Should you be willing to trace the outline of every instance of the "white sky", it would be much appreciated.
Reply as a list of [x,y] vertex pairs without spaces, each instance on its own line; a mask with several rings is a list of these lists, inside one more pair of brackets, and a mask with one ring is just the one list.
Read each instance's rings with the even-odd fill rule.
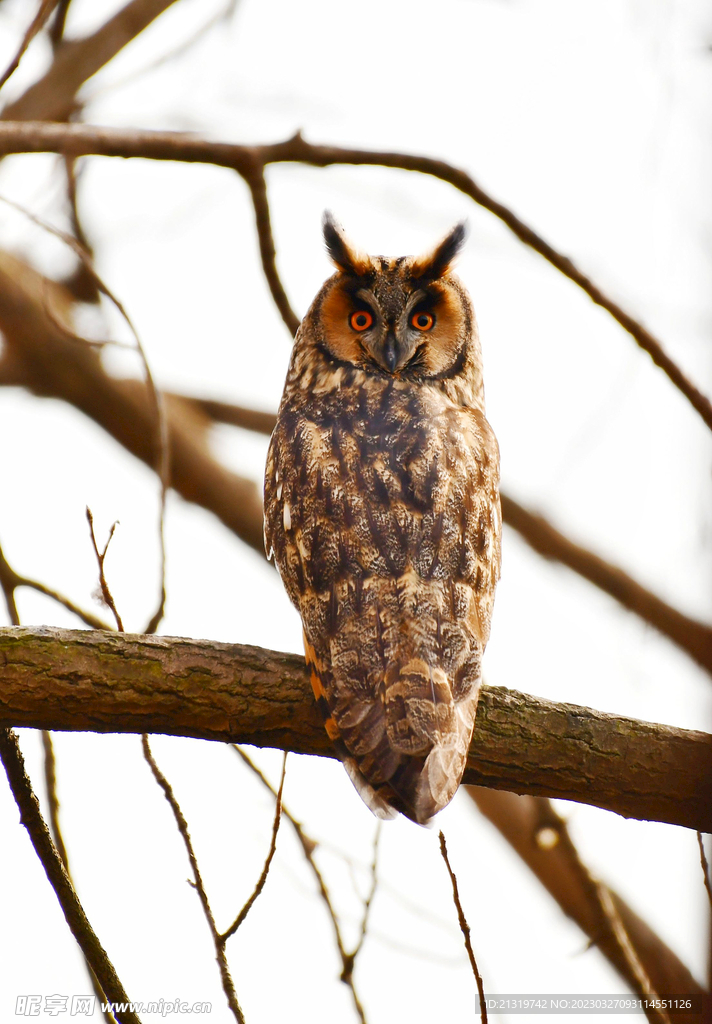
[[[214,138],[247,142],[281,140],[300,128],[309,140],[426,153],[463,167],[660,336],[671,355],[710,393],[710,92],[712,23],[702,2],[465,0],[340,3],[242,0],[234,20],[213,31],[184,56],[138,78],[132,75],[193,34],[220,4],[182,0],[85,87],[90,124],[198,130]],[[464,215],[472,231],[458,271],[473,295],[483,341],[489,416],[501,443],[504,487],[690,614],[710,619],[709,433],[684,399],[615,323],[486,213],[442,183],[393,170],[282,166],[267,172],[279,267],[293,306],[301,316],[329,269],[320,238],[320,212],[331,207],[363,249],[396,255],[424,248]],[[95,158],[81,176],[81,212],[103,276],[131,313],[161,386],[276,409],[289,356],[289,339],[261,278],[251,207],[242,181],[223,169]],[[143,762],[138,737],[56,736],[65,839],[84,906],[132,998],[212,1000],[211,1022],[228,1019],[207,932],[167,806]],[[129,630],[142,629],[157,593],[156,484],[151,474],[77,412],[14,390],[0,392],[0,540],[13,567],[89,604],[96,577],[83,512],[89,503],[101,532],[120,519],[106,571]],[[509,531],[486,671],[488,682],[611,712],[692,728],[709,727],[710,680],[670,644],[561,567],[544,563]],[[474,991],[434,834],[400,820],[382,829],[381,885],[356,977],[371,1024],[400,1019],[472,1019]],[[623,992],[624,986],[463,795],[441,816],[487,992]],[[353,1019],[327,919],[286,822],[266,889],[228,952],[248,1024],[285,1020],[322,1024]],[[208,514],[171,496],[166,524],[169,602],[162,632],[300,651],[300,626],[275,574]],[[688,829],[631,821],[582,805],[560,803],[583,858],[636,908],[702,979],[705,971],[705,905],[695,837]],[[155,737],[153,748],[187,815],[219,926],[231,920],[255,884],[269,843],[272,802],[230,751],[217,745]],[[5,924],[0,929],[0,1019],[10,1019],[18,993],[74,993],[88,990],[80,960],[6,787],[0,785],[0,904]],[[375,825],[338,764],[292,756],[284,801],[324,845],[319,855],[352,937],[360,913],[344,857],[352,858],[363,894]],[[0,167],[0,192],[62,225],[63,207],[52,156],[6,158]],[[68,266],[59,245],[2,207],[0,244],[30,256],[51,274]],[[215,448],[229,465],[260,479],[267,440],[223,427],[215,433]],[[0,67],[8,61],[27,22],[28,4],[7,0],[0,7]],[[24,592],[19,601],[23,623],[78,624],[40,596]],[[79,35],[102,23],[117,4],[73,0],[68,30]],[[11,99],[43,69],[50,54],[37,42],[4,92]],[[21,740],[38,790],[42,778],[39,736],[25,731]],[[137,362],[116,351],[107,357],[117,373],[138,372]],[[259,750],[254,755],[276,781],[281,755]],[[122,338],[126,330],[107,309],[105,329]]]

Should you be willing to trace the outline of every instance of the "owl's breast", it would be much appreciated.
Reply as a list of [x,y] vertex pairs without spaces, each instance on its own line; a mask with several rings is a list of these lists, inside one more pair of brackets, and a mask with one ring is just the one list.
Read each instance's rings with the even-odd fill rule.
[[265,535],[292,600],[300,607],[306,591],[331,592],[337,582],[399,577],[412,573],[423,580],[442,579],[476,585],[479,563],[498,546],[498,527],[493,506],[497,501],[498,464],[496,443],[482,415],[449,406],[440,395],[411,387],[400,389],[393,383],[378,389],[359,388],[284,404],[270,445],[265,484]]

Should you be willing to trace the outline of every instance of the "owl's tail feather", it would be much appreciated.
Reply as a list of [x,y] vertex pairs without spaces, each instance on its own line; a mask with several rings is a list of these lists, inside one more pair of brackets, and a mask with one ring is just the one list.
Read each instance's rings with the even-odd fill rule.
[[[418,824],[428,826],[432,818],[449,803],[458,787],[463,773],[474,720],[475,702],[455,702],[441,680],[436,678],[436,689],[429,677],[426,694],[415,688],[411,664],[410,679],[402,670],[387,684],[385,705],[379,700],[350,701],[342,708],[330,706],[322,678],[326,669],[305,637],[306,660],[310,671],[312,688],[328,734],[356,790],[374,815],[382,819],[395,818],[399,812]],[[436,700],[428,701],[431,691]]]
[[377,818],[384,820],[392,819],[398,816],[398,811],[387,798],[387,794],[383,795],[369,783],[359,769],[356,759],[349,756],[343,756],[342,761],[348,775],[362,800]]

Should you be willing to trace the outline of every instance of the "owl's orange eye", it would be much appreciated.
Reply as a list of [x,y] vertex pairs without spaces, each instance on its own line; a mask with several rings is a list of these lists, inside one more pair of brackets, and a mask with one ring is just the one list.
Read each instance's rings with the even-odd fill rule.
[[351,314],[350,319],[350,324],[353,329],[360,332],[364,331],[371,327],[373,323],[373,316],[368,310],[360,310]]
[[426,331],[431,329],[434,323],[434,317],[429,313],[420,311],[414,314],[411,318],[411,322],[412,326],[421,331]]

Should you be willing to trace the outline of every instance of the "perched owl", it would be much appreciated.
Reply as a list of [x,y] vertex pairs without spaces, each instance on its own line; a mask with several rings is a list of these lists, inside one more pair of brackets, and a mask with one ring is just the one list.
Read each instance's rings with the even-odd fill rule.
[[393,259],[369,256],[355,249],[328,213],[323,220],[326,246],[337,271],[321,288],[297,333],[265,469],[265,545],[302,620],[305,650],[314,692],[329,735],[362,799],[378,817],[393,817],[397,811],[424,825],[451,800],[462,778],[473,728],[500,560],[499,454],[496,439],[485,417],[480,345],[470,297],[450,269],[466,235],[460,224],[427,255]]

